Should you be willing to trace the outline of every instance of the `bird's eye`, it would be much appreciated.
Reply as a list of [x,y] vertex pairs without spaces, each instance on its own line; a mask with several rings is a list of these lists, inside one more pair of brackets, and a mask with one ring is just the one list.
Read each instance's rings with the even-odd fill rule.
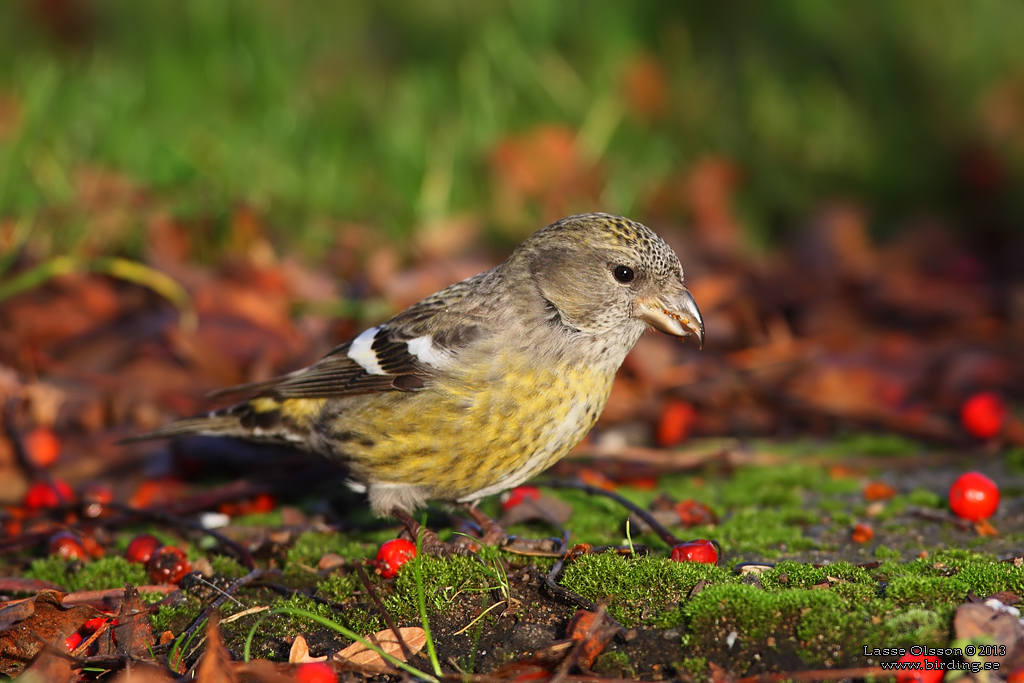
[[630,268],[624,265],[618,265],[613,270],[613,277],[619,282],[625,284],[631,282],[635,276],[634,271]]

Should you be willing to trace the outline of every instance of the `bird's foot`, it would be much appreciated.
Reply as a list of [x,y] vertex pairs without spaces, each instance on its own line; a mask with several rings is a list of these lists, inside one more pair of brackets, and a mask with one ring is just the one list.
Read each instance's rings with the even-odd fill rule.
[[422,553],[435,557],[450,557],[456,555],[466,556],[472,554],[472,549],[458,543],[449,543],[441,540],[435,532],[426,528],[418,522],[404,509],[396,507],[391,510],[391,515],[397,519],[404,527],[403,535],[407,535],[413,543],[418,543]]
[[503,550],[517,554],[537,556],[558,556],[562,541],[557,538],[525,539],[510,535],[499,523],[471,504],[461,505],[479,527],[481,534],[478,543],[487,546],[496,546]]

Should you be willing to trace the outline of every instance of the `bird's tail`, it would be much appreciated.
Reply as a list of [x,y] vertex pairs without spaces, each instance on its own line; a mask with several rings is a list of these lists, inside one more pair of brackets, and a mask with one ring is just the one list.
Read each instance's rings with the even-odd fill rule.
[[236,407],[211,412],[204,415],[179,420],[149,432],[132,436],[119,440],[117,444],[126,444],[152,440],[172,438],[182,436],[221,436],[245,438],[252,436],[252,429],[243,425],[242,421],[243,413]]

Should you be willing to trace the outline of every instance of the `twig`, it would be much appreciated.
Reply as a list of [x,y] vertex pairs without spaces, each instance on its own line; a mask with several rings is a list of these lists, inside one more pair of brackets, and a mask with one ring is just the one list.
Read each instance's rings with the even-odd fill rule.
[[388,628],[392,631],[404,654],[407,661],[411,660],[414,654],[402,635],[400,630],[395,623],[377,595],[366,573],[361,564],[357,562],[355,565],[356,572],[368,594],[380,613]]
[[956,518],[950,515],[923,509],[915,509],[910,512],[911,516],[928,521],[952,525],[963,531],[971,531],[973,527],[970,522]]
[[564,543],[561,549],[562,555],[554,564],[551,570],[545,577],[545,586],[553,597],[560,597],[578,606],[591,611],[596,610],[597,604],[566,588],[557,583],[557,581],[564,567],[566,556],[567,547]]
[[802,682],[835,680],[874,677],[886,677],[891,676],[890,672],[880,667],[855,667],[857,668],[815,670],[768,673],[745,677],[738,679],[735,683],[778,683],[789,680]]
[[583,491],[589,495],[601,495],[612,499],[643,520],[670,548],[682,542],[649,512],[615,492],[574,481],[555,481],[543,482],[541,485],[552,488],[571,489]]
[[201,628],[211,615],[223,605],[229,599],[243,587],[259,578],[264,574],[264,570],[256,568],[246,575],[233,582],[224,590],[222,594],[208,605],[193,622],[189,627],[179,638],[184,638],[183,642],[187,642],[196,631]]

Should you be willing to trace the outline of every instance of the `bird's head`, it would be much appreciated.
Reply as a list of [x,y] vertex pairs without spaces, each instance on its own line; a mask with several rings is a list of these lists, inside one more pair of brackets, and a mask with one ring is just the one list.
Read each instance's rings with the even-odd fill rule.
[[625,333],[634,342],[647,325],[676,337],[695,336],[703,346],[704,330],[702,317],[692,296],[684,285],[682,266],[676,254],[659,236],[643,225],[618,216],[594,213],[571,216],[542,229],[526,240],[513,257],[526,259],[530,277],[554,320],[570,328],[601,337]]

